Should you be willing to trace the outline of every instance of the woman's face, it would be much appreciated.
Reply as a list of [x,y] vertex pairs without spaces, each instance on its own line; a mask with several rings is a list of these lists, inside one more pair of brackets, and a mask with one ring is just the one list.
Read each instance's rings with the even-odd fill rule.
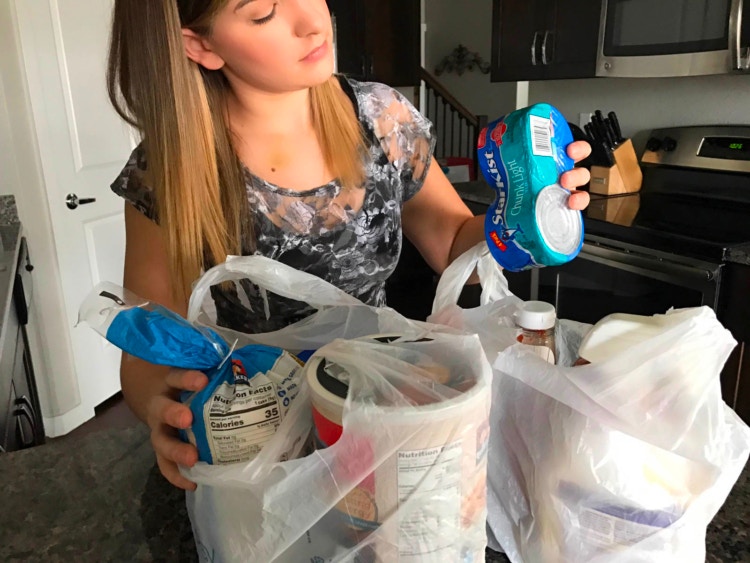
[[207,41],[211,49],[224,63],[223,70],[230,79],[238,79],[252,87],[269,92],[286,92],[309,87],[323,83],[331,76],[334,66],[332,25],[329,11],[325,0],[229,0],[217,15],[214,21],[211,34]]

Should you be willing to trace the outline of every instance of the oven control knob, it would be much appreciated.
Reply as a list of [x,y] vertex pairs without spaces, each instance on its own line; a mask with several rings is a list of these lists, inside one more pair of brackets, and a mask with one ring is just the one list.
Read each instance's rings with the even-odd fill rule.
[[668,137],[666,137],[663,142],[663,147],[665,152],[670,152],[674,151],[677,147],[677,141],[672,138]]
[[656,152],[660,150],[662,146],[662,141],[655,137],[651,137],[647,142],[646,147],[647,151]]

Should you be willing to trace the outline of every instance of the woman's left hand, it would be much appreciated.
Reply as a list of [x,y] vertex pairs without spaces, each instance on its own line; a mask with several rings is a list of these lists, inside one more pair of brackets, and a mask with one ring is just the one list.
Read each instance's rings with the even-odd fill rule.
[[[578,210],[583,210],[588,206],[590,198],[588,193],[584,191],[576,191],[577,188],[586,184],[590,181],[590,173],[588,169],[584,168],[576,168],[564,173],[561,177],[561,185],[572,192],[568,201],[568,205],[571,209]],[[585,141],[576,141],[567,146],[567,155],[576,162],[578,162],[588,157],[591,153],[591,146]]]

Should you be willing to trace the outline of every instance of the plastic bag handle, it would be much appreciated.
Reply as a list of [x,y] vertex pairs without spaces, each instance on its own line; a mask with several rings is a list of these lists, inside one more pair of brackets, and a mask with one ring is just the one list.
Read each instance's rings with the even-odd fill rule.
[[482,290],[480,302],[484,305],[512,295],[509,289],[507,280],[503,274],[502,269],[492,256],[485,241],[482,241],[454,260],[442,274],[437,287],[432,312],[434,314],[448,306],[457,304],[461,293],[467,281],[476,268]]
[[204,300],[212,286],[223,282],[247,279],[257,286],[280,296],[304,302],[316,309],[334,306],[364,305],[361,301],[322,279],[311,274],[300,271],[282,263],[264,256],[254,255],[250,256],[229,256],[225,262],[210,269],[196,282],[190,298],[187,317],[190,322],[195,322],[199,317]]

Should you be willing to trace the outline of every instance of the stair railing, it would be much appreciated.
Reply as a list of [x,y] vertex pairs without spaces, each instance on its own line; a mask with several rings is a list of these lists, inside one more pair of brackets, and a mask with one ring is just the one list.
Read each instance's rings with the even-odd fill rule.
[[[487,115],[475,115],[462,104],[430,73],[422,67],[420,74],[421,79],[425,87],[424,111],[435,127],[437,139],[435,155],[438,159],[445,159],[449,157],[456,157],[470,159],[473,163],[474,177],[478,177],[477,140],[479,133],[487,124]],[[417,88],[417,98],[419,95],[419,88]]]

